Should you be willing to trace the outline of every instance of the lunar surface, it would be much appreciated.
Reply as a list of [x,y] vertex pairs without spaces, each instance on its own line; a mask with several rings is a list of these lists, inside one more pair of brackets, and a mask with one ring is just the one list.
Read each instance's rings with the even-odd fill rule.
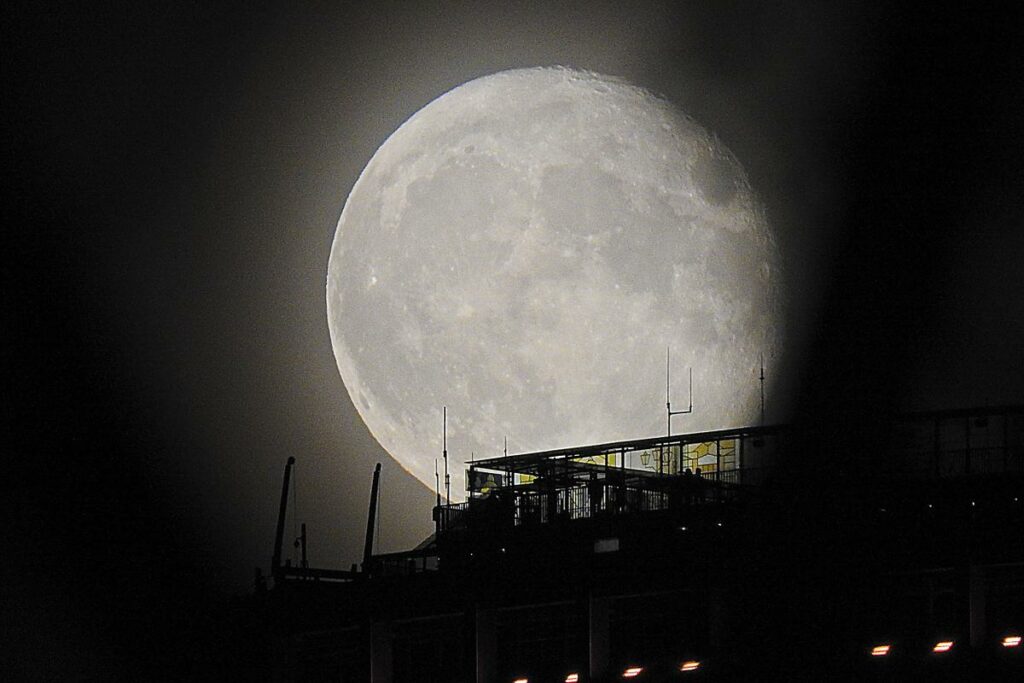
[[504,436],[512,453],[666,434],[665,356],[672,347],[672,408],[687,407],[687,367],[693,367],[693,413],[673,418],[674,433],[756,424],[760,409],[758,377],[761,353],[769,380],[782,348],[783,293],[776,239],[739,163],[718,139],[667,101],[614,78],[559,67],[505,71],[458,86],[418,111],[381,145],[358,179],[345,204],[333,242],[327,282],[327,312],[336,362],[350,397],[374,437],[402,465],[431,488],[442,449],[442,405],[448,409],[448,445],[453,498],[463,497],[464,462],[501,455]]

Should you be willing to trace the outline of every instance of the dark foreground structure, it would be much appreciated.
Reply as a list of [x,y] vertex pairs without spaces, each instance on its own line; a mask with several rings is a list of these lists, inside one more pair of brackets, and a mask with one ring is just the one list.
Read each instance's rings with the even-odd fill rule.
[[527,683],[638,680],[1024,680],[1024,406],[902,416],[873,424],[760,427],[623,442],[477,461],[467,471],[468,501],[435,507],[436,533],[414,551],[372,555],[373,496],[364,565],[345,571],[280,565],[280,526],[270,587],[260,578],[254,602],[274,681],[322,681]]

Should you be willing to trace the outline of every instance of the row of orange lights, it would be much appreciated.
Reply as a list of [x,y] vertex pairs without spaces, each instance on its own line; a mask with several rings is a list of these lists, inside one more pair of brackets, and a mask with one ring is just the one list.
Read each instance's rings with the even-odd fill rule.
[[[870,654],[874,657],[881,657],[888,656],[892,649],[892,644],[880,644],[871,648]],[[932,648],[933,653],[944,653],[950,651],[955,646],[955,641],[938,641]],[[1001,642],[1002,647],[1007,648],[1020,647],[1022,640],[1021,636],[1011,635],[1003,638]],[[641,666],[630,666],[623,671],[622,677],[629,679],[638,677],[645,670]],[[696,660],[687,660],[678,667],[681,672],[690,672],[698,670],[700,666],[700,662]],[[569,673],[565,679],[565,683],[579,683],[579,673]],[[530,683],[528,678],[517,678],[512,683]]]
[[[892,644],[881,644],[873,647],[870,652],[871,656],[876,657],[888,656],[892,649]],[[950,651],[955,646],[955,641],[938,641],[932,648],[933,653],[942,653]],[[1002,647],[1007,648],[1020,647],[1022,640],[1021,636],[1011,635],[1003,638],[1001,642]],[[645,670],[640,666],[630,666],[623,671],[622,677],[629,679],[638,677]],[[700,662],[696,660],[687,660],[678,667],[681,672],[690,672],[698,670],[700,666]],[[569,673],[564,680],[564,683],[579,683],[579,673]],[[512,683],[529,683],[529,678],[517,678]]]
[[[679,671],[684,672],[690,672],[698,670],[701,663],[696,660],[687,660],[679,665]],[[623,678],[634,678],[643,672],[643,668],[638,666],[627,668],[622,675]]]
[[[892,644],[881,644],[872,647],[870,654],[874,657],[883,657],[889,655],[892,649]],[[1007,648],[1020,647],[1022,640],[1020,635],[1005,636],[1001,641],[1002,647]],[[933,653],[942,653],[950,651],[955,646],[955,641],[938,641],[932,648]],[[623,671],[622,677],[629,679],[638,677],[645,670],[640,666],[630,666]],[[696,660],[687,660],[678,667],[681,672],[690,672],[698,670],[700,666],[700,662]],[[579,673],[571,673],[566,676],[564,683],[579,683]],[[529,683],[529,678],[517,678],[512,683]]]
[[[889,655],[892,649],[892,644],[881,644],[872,647],[870,654],[874,657],[883,657]],[[1022,640],[1021,636],[1015,635],[1005,636],[1001,641],[1001,646],[1005,648],[1015,648],[1021,645]],[[932,648],[933,653],[942,653],[950,651],[955,646],[955,641],[938,641]],[[637,666],[630,666],[622,672],[622,678],[636,678],[644,671],[643,667]],[[700,662],[696,660],[687,660],[678,667],[681,672],[689,672],[696,671],[700,666]],[[579,673],[571,673],[566,676],[564,683],[579,683]],[[530,683],[528,678],[517,678],[512,683]]]
[[[698,660],[688,660],[683,662],[679,666],[679,671],[684,672],[690,672],[698,670],[701,664]],[[632,666],[625,669],[621,677],[629,679],[638,677],[645,669],[640,666]],[[579,683],[580,678],[578,673],[569,673],[564,680],[564,683]],[[513,683],[529,683],[529,679],[524,677],[514,679]]]
[[[1010,635],[1004,637],[1001,641],[1001,646],[1005,648],[1012,648],[1021,646],[1021,636],[1017,635]],[[893,647],[889,644],[881,644],[873,647],[870,652],[871,656],[876,657],[880,657],[887,656]],[[944,653],[949,651],[953,648],[955,641],[938,641],[932,648],[932,652],[937,653]]]

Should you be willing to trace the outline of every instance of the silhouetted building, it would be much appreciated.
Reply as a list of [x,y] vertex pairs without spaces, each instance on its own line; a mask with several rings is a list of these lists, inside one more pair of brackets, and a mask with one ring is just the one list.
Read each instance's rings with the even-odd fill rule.
[[257,593],[274,680],[528,683],[626,680],[832,680],[1011,679],[1022,674],[1024,574],[1024,406],[911,415],[855,428],[846,426],[758,427],[621,442],[476,461],[467,471],[468,501],[434,508],[436,533],[415,550],[367,556],[360,571],[332,571],[275,565],[272,588]]

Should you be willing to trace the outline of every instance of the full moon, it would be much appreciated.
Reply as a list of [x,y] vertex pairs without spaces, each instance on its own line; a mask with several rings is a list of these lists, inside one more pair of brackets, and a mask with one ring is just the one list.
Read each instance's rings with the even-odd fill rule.
[[784,298],[776,238],[738,160],[707,130],[666,100],[615,78],[564,68],[534,68],[502,72],[474,80],[445,93],[418,111],[382,144],[361,173],[346,201],[333,242],[327,278],[327,312],[334,354],[350,398],[376,440],[405,468],[431,488],[442,451],[442,406],[447,406],[449,463],[454,497],[461,497],[465,462],[501,455],[506,437],[509,452],[525,452],[666,434],[666,349],[671,349],[673,410],[689,404],[687,368],[693,368],[693,412],[673,418],[674,433],[745,426],[760,419],[760,359],[770,380],[781,351]]

